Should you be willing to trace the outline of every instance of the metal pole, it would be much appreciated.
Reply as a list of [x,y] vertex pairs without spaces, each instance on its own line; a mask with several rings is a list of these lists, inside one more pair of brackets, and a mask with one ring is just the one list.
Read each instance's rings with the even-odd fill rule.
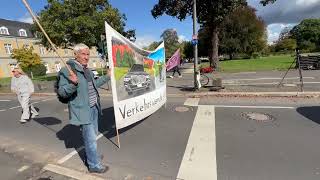
[[[197,69],[198,61],[198,47],[197,43],[195,44],[194,45],[194,89],[197,90],[198,88],[197,76],[198,72],[198,67]],[[197,35],[196,26],[196,20],[197,16],[196,11],[196,0],[193,0],[193,36],[195,37]]]

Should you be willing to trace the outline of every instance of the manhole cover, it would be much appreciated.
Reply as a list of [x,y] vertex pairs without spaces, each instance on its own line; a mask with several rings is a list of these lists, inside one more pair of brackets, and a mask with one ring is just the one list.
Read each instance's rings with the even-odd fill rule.
[[248,112],[244,112],[241,114],[245,119],[250,120],[252,120],[260,122],[269,122],[274,120],[274,117],[270,115],[265,113],[260,113]]
[[175,106],[175,111],[178,112],[185,112],[189,111],[189,108],[184,106],[177,106],[176,108]]

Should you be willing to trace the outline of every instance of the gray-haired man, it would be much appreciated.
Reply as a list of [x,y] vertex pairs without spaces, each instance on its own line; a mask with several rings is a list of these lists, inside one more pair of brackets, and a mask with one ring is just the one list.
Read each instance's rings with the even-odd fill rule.
[[[87,66],[89,61],[90,52],[89,47],[84,44],[77,44],[74,48],[75,59],[70,59],[67,63],[71,68],[75,72],[70,74],[66,67],[62,68],[59,74],[59,84],[58,93],[61,97],[70,99],[68,103],[70,122],[72,124],[81,126],[88,166],[89,172],[96,173],[103,173],[107,171],[108,167],[102,165],[100,157],[97,152],[97,147],[96,138],[98,131],[98,120],[101,113],[100,97],[98,92],[98,88],[110,80],[109,76],[107,76],[100,77],[99,79],[94,79],[93,73],[89,70]],[[111,73],[107,71],[108,75]]]

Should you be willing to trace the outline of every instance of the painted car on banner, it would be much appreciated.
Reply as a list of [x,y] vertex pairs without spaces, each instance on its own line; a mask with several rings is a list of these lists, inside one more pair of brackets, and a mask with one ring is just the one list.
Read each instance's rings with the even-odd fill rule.
[[128,93],[129,95],[136,91],[141,90],[147,90],[149,89],[151,84],[151,80],[150,76],[146,71],[145,73],[144,68],[142,64],[134,64],[124,78],[124,83],[125,89]]

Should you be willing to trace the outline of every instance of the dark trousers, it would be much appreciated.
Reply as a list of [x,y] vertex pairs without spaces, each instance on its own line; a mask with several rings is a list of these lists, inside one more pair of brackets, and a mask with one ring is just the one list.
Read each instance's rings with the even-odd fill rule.
[[172,77],[173,76],[175,76],[173,75],[177,72],[179,75],[180,77],[181,75],[181,74],[178,66],[176,66],[173,71]]

